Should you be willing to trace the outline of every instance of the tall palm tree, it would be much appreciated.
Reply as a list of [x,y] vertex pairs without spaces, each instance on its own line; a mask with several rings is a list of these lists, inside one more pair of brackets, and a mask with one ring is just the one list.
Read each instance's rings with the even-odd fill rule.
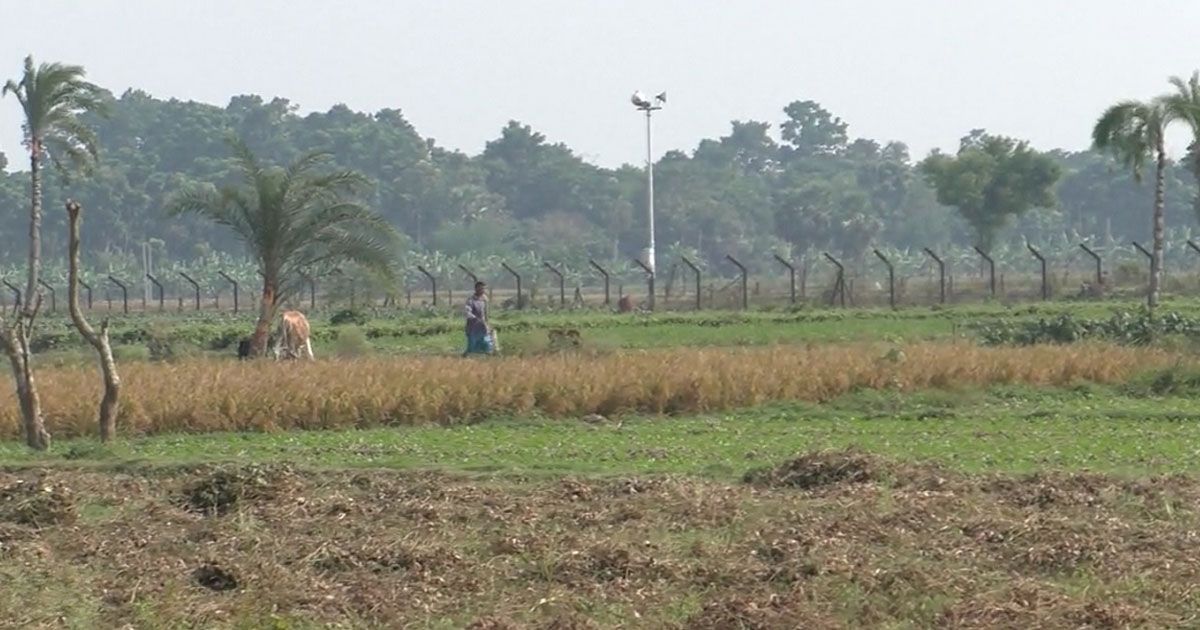
[[[1175,91],[1160,98],[1165,111],[1168,124],[1175,121],[1182,122],[1188,126],[1192,134],[1192,142],[1188,145],[1186,160],[1198,185],[1200,185],[1200,71],[1195,71],[1187,81],[1173,75],[1169,80]],[[1200,189],[1193,199],[1193,207],[1196,217],[1200,220]]]
[[244,243],[257,263],[263,282],[258,319],[252,340],[252,352],[258,356],[264,353],[271,323],[280,304],[302,287],[304,276],[345,261],[386,273],[391,271],[396,233],[393,227],[378,214],[355,201],[354,197],[368,182],[362,175],[351,171],[331,171],[320,168],[329,160],[330,153],[315,152],[301,157],[286,167],[263,166],[241,139],[231,138],[230,143],[243,180],[240,185],[218,188],[211,185],[181,191],[167,205],[173,214],[194,213],[233,230]]
[[1097,121],[1092,131],[1093,146],[1097,149],[1110,152],[1127,167],[1131,169],[1136,180],[1140,181],[1144,164],[1149,157],[1155,159],[1155,190],[1152,227],[1153,241],[1150,284],[1148,296],[1148,306],[1152,314],[1158,304],[1163,266],[1164,232],[1164,179],[1167,162],[1164,144],[1164,134],[1169,115],[1162,98],[1150,102],[1124,101],[1109,107]]
[[82,122],[82,114],[89,112],[103,113],[107,108],[103,90],[84,79],[86,73],[81,66],[47,62],[36,66],[31,55],[24,59],[24,70],[20,81],[8,80],[0,91],[0,96],[14,95],[22,107],[24,143],[29,152],[31,183],[30,242],[25,311],[29,312],[36,305],[32,297],[37,293],[41,262],[42,172],[43,161],[47,156],[56,167],[85,167],[97,156],[97,138],[95,132]]
[[29,152],[31,176],[31,196],[27,274],[23,308],[8,322],[0,314],[0,348],[9,359],[22,414],[23,430],[27,444],[34,449],[43,450],[49,447],[50,436],[45,428],[33,369],[30,343],[40,301],[39,280],[41,265],[42,163],[47,156],[56,167],[65,170],[66,166],[84,167],[97,156],[96,134],[80,119],[84,113],[105,111],[105,95],[98,87],[84,80],[85,73],[82,67],[57,63],[35,65],[31,55],[24,60],[24,70],[20,81],[8,80],[0,89],[0,98],[13,94],[23,109],[24,143]]

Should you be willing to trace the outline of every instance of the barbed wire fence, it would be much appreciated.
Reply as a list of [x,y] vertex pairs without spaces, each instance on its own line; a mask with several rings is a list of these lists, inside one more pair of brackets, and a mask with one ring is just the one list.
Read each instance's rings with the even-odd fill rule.
[[[634,261],[589,261],[585,266],[544,259],[532,252],[510,258],[453,258],[439,254],[410,255],[393,281],[354,270],[337,269],[299,279],[287,305],[307,310],[374,309],[444,310],[458,308],[472,291],[475,279],[486,281],[494,304],[503,309],[559,310],[616,308],[625,297],[638,309],[650,310],[649,287],[654,286],[654,311],[773,309],[812,307],[861,308],[906,307],[1000,302],[1009,303],[1062,299],[1144,298],[1150,274],[1147,253],[1140,244],[1077,245],[1048,252],[1027,244],[1027,251],[1006,250],[995,254],[969,249],[924,250],[878,248],[854,259],[825,252],[810,252],[793,259],[774,253],[768,261],[744,262],[730,253],[722,265],[681,256],[659,259],[657,277],[652,277]],[[160,260],[155,267],[129,265],[83,271],[80,300],[88,310],[121,313],[253,313],[257,308],[262,281],[254,265],[229,258],[221,264]],[[1190,240],[1167,243],[1162,291],[1167,296],[1200,296],[1200,244]],[[66,269],[46,268],[41,286],[48,315],[65,315]],[[19,268],[0,269],[0,306],[10,309],[23,299]]]

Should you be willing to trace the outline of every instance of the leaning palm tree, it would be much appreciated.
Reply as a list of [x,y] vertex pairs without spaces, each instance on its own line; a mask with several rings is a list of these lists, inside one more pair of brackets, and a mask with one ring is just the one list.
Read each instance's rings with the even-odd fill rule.
[[309,153],[284,168],[262,165],[241,139],[231,138],[230,143],[243,180],[240,185],[218,188],[211,185],[190,188],[177,194],[168,204],[171,214],[195,213],[229,228],[244,242],[257,265],[263,281],[258,319],[251,344],[252,353],[260,356],[265,352],[271,324],[281,303],[296,293],[303,285],[305,277],[343,262],[357,263],[369,269],[391,273],[396,232],[383,217],[356,202],[355,196],[368,182],[362,175],[351,171],[333,171],[320,168],[331,156],[325,152]]
[[105,95],[99,88],[85,80],[83,67],[56,63],[35,65],[30,55],[25,60],[21,80],[8,80],[0,90],[0,98],[13,94],[23,110],[24,145],[29,150],[31,182],[29,245],[24,302],[19,312],[14,312],[11,321],[5,322],[0,315],[0,348],[8,357],[12,368],[23,421],[23,430],[28,446],[40,450],[48,448],[50,437],[45,429],[31,361],[30,341],[40,302],[39,283],[41,263],[42,167],[47,156],[56,167],[66,172],[68,166],[85,167],[97,156],[97,140],[94,131],[81,121],[86,112],[102,112],[105,108]]
[[1148,306],[1152,315],[1158,303],[1163,265],[1164,235],[1164,179],[1167,162],[1164,144],[1164,133],[1168,115],[1162,99],[1149,102],[1127,101],[1121,102],[1108,108],[1095,124],[1092,134],[1094,148],[1110,152],[1131,170],[1136,180],[1140,181],[1145,161],[1152,156],[1155,160],[1155,191],[1152,227],[1153,241]]
[[[1198,185],[1200,185],[1200,71],[1195,71],[1187,81],[1173,75],[1169,80],[1175,91],[1160,98],[1167,117],[1167,123],[1178,121],[1183,123],[1191,130],[1192,140],[1188,145],[1186,160]],[[1200,189],[1193,199],[1193,207],[1196,217],[1200,220]]]
[[[37,292],[41,261],[42,171],[44,161],[48,156],[54,166],[64,170],[68,167],[86,168],[97,155],[97,138],[95,132],[81,120],[84,113],[106,111],[105,95],[97,86],[84,80],[85,72],[81,66],[56,63],[44,63],[35,67],[32,55],[24,59],[24,70],[21,80],[8,80],[0,91],[0,96],[14,95],[22,107],[23,115],[24,144],[30,155],[31,196],[29,268],[25,296],[33,296]],[[33,308],[34,300],[26,299],[25,310]]]

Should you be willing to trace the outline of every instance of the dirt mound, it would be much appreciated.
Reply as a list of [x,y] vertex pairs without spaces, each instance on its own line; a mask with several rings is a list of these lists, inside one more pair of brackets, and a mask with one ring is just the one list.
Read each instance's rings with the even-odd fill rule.
[[194,570],[192,574],[193,580],[199,585],[210,590],[220,592],[233,590],[238,587],[238,582],[235,576],[229,571],[213,563],[207,563]]
[[853,484],[870,482],[883,478],[885,465],[876,457],[852,450],[822,451],[808,453],[772,468],[750,470],[743,477],[744,483],[772,487],[786,487],[809,489],[838,484]]
[[202,474],[184,486],[180,500],[183,506],[190,511],[206,514],[225,514],[240,502],[247,500],[271,499],[278,496],[295,484],[295,473],[287,466],[275,466],[247,465],[239,467],[218,468]]
[[39,528],[59,524],[69,524],[75,521],[77,512],[68,487],[51,483],[44,478],[39,478],[34,480],[18,479],[0,489],[0,522],[5,522],[31,526]]
[[891,460],[854,449],[812,451],[773,467],[752,469],[743,474],[743,483],[772,488],[815,489],[878,482],[892,487],[921,491],[947,490],[951,481],[961,481],[961,476],[931,463],[910,463]]

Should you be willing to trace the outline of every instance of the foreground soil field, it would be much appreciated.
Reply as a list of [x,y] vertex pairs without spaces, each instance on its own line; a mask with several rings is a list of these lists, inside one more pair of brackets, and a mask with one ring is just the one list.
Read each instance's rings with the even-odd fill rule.
[[660,628],[995,627],[1194,627],[1200,602],[1199,482],[1182,476],[1130,480],[1095,474],[971,475],[846,451],[811,453],[729,483],[674,476],[537,479],[387,471],[307,471],[277,465],[108,470],[29,468],[0,475],[0,625],[16,628],[73,627],[271,627],[554,628],[629,627]]

